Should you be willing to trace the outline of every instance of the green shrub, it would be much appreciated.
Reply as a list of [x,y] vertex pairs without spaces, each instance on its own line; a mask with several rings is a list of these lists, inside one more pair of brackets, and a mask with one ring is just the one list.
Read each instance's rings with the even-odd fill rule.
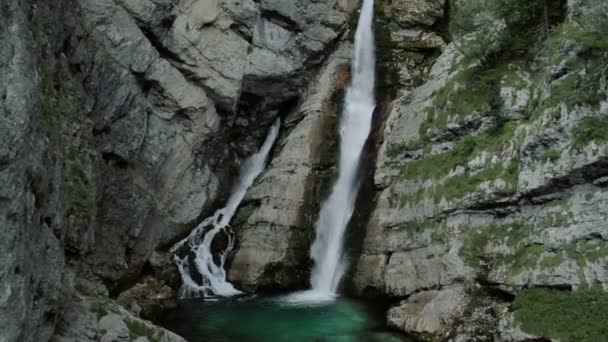
[[542,160],[544,161],[548,161],[555,162],[560,159],[561,154],[559,151],[552,149],[547,151],[542,155]]
[[583,0],[581,4],[575,8],[573,15],[573,23],[569,29],[569,37],[586,47],[592,49],[608,49],[608,3],[603,0]]
[[[606,65],[608,58],[600,53],[591,51],[589,56],[585,58],[576,57],[568,59],[566,64],[568,73],[559,80],[551,82],[551,87],[547,97],[542,97],[538,93],[530,104],[529,110],[532,114],[531,119],[537,118],[549,110],[556,114],[560,114],[562,104],[569,110],[578,106],[582,106],[595,107],[599,106],[600,102],[606,99],[606,95],[602,88],[602,79],[607,74]],[[550,75],[546,75],[538,80],[542,84]],[[554,61],[549,64],[557,63]]]
[[516,321],[521,324],[521,327],[525,332],[561,340],[563,342],[606,341],[608,334],[608,294],[599,287],[593,287],[572,292],[543,289],[524,289],[517,293],[514,305],[516,309],[515,314]]
[[457,36],[457,45],[463,54],[469,58],[481,60],[484,65],[490,63],[495,59],[503,59],[518,55],[528,50],[534,42],[546,37],[549,29],[557,21],[562,8],[554,4],[550,5],[544,0],[463,0],[456,3],[451,25],[452,33]]
[[594,141],[598,143],[608,142],[608,118],[604,117],[594,116],[585,118],[574,127],[573,132],[574,137],[573,144],[573,148],[579,149]]
[[495,132],[491,132],[475,136],[467,136],[455,143],[451,150],[445,153],[434,155],[421,160],[408,163],[404,165],[401,171],[401,176],[406,179],[429,178],[436,179],[446,174],[456,166],[465,164],[476,154],[485,150],[491,152],[499,151],[507,143],[514,137],[517,124],[510,122],[499,127]]

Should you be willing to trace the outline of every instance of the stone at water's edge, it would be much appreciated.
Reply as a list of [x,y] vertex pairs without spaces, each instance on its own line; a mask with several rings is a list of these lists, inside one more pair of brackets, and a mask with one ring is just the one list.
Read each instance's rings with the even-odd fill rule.
[[[79,292],[70,301],[68,306],[59,319],[55,334],[49,342],[127,342],[136,341],[143,342],[147,341],[168,342],[186,342],[186,340],[176,334],[155,325],[148,321],[143,320],[129,312],[114,301],[94,293],[95,286],[85,281],[79,281]],[[84,290],[85,294],[79,293]]]

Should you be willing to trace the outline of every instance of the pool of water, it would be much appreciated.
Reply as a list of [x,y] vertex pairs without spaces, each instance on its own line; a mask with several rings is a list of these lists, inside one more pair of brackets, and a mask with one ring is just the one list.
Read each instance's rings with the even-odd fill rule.
[[306,304],[290,302],[283,297],[265,298],[250,297],[236,299],[212,301],[192,300],[184,300],[180,302],[178,308],[168,314],[164,325],[176,332],[191,342],[305,342],[310,341],[321,342],[346,341],[383,342],[410,342],[414,341],[384,329],[382,318],[371,304],[344,298],[322,304]]

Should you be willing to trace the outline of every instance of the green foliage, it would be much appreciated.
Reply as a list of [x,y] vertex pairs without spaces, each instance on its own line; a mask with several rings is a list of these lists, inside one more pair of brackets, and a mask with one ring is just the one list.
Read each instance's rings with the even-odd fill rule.
[[541,268],[541,269],[545,270],[546,269],[554,269],[558,267],[563,263],[564,259],[561,253],[554,253],[556,254],[552,254],[546,255],[541,259],[539,264]]
[[444,127],[450,122],[456,122],[460,119],[475,113],[492,114],[496,119],[498,127],[504,120],[502,113],[502,100],[500,96],[500,90],[503,85],[519,89],[528,85],[519,74],[520,67],[516,64],[509,63],[491,67],[475,66],[462,71],[450,79],[445,86],[433,93],[433,106],[427,109],[427,118],[421,126],[419,134],[421,138],[419,142],[410,142],[410,145],[417,146],[429,141],[430,134],[437,128]]
[[608,334],[608,294],[599,287],[594,287],[571,292],[546,289],[524,289],[517,293],[514,305],[516,309],[515,314],[516,321],[521,324],[521,328],[528,333],[559,339],[563,342],[605,341]]
[[476,68],[469,68],[451,79],[446,86],[442,88],[434,94],[434,105],[448,112],[461,115],[471,114],[477,111],[489,110],[491,107],[491,101],[496,98],[493,94],[493,87],[497,81],[496,75],[490,72]]
[[110,305],[108,303],[101,300],[94,300],[96,301],[92,302],[90,307],[92,312],[95,313],[96,316],[98,320],[112,312]]
[[457,166],[464,166],[475,156],[483,151],[492,152],[499,152],[513,139],[517,125],[511,121],[493,131],[476,136],[467,136],[455,143],[450,151],[430,156],[424,159],[404,164],[401,169],[400,178],[405,179],[431,179],[436,180],[437,185],[432,188],[420,188],[416,193],[407,193],[401,197],[401,204],[420,200],[428,193],[433,193],[433,198],[437,201],[443,198],[450,199],[461,197],[466,193],[473,192],[485,181],[501,179],[506,182],[507,187],[501,191],[504,195],[512,193],[516,190],[519,173],[519,161],[514,158],[505,168],[502,164],[488,165],[486,169],[476,173],[466,172],[460,175],[450,177],[442,183],[438,182]]
[[532,244],[526,245],[517,249],[514,256],[506,255],[502,255],[499,257],[500,263],[507,264],[510,276],[515,276],[523,271],[535,268],[539,261],[540,257],[545,250],[544,246],[539,244]]
[[[608,243],[601,241],[581,241],[581,242],[570,244],[562,246],[569,258],[576,260],[579,267],[582,268],[586,266],[588,262],[594,262],[608,257]],[[583,278],[580,280],[584,280],[584,276]]]
[[[575,40],[582,45],[591,49],[608,49],[608,2],[601,0],[582,0],[580,5],[576,7],[572,16],[574,21],[570,26],[568,32],[569,37]],[[581,10],[586,8],[586,11]]]
[[573,132],[574,137],[573,144],[573,148],[579,149],[594,141],[597,143],[603,143],[608,141],[608,118],[604,117],[594,116],[585,118],[574,127]]
[[555,162],[559,160],[561,156],[561,155],[560,151],[559,151],[553,149],[546,151],[542,156],[542,160],[546,161]]
[[480,172],[473,174],[464,174],[448,178],[444,184],[439,185],[433,189],[434,198],[439,201],[441,198],[452,199],[460,197],[464,194],[470,193],[476,191],[483,182],[500,179],[504,180],[507,184],[507,188],[501,191],[504,194],[510,194],[515,192],[517,184],[519,172],[519,163],[517,159],[513,159],[506,169],[501,165],[493,165]]
[[[535,231],[535,227],[525,222],[516,221],[509,224],[490,224],[465,233],[463,240],[464,244],[460,252],[460,254],[467,263],[472,266],[479,266],[482,260],[489,264],[498,263],[504,264],[506,263],[515,265],[515,267],[511,267],[511,271],[527,266],[531,258],[527,257],[530,251],[537,252],[539,247],[526,246],[525,238]],[[515,251],[516,256],[506,255],[490,255],[485,252],[485,248],[490,244],[498,246],[505,246]]]
[[[558,118],[561,110],[561,106],[566,106],[567,110],[580,106],[584,106],[597,107],[602,100],[605,100],[606,94],[601,89],[602,75],[605,75],[606,71],[605,63],[608,59],[604,56],[592,53],[586,60],[579,57],[574,57],[567,62],[568,73],[559,80],[551,82],[548,96],[543,97],[541,94],[536,94],[534,99],[530,104],[531,119],[534,119],[545,113],[548,110],[552,111]],[[543,82],[544,78],[540,80]]]
[[408,179],[418,179],[422,178],[427,179],[437,179],[441,176],[445,175],[455,167],[461,165],[465,165],[470,159],[474,155],[483,151],[495,152],[500,150],[504,145],[512,139],[515,133],[516,123],[506,123],[499,128],[494,132],[485,133],[477,136],[467,136],[455,143],[452,149],[448,152],[431,156],[421,160],[405,164],[401,171],[401,177]]
[[[601,85],[606,82],[607,75],[608,55],[605,50],[608,46],[608,35],[598,33],[608,29],[608,14],[597,9],[604,8],[608,10],[608,2],[589,7],[595,9],[584,16],[573,14],[574,18],[563,23],[554,29],[550,37],[538,47],[537,58],[537,68],[542,71],[537,75],[537,81],[534,88],[535,92],[529,108],[532,120],[546,113],[559,118],[563,105],[568,111],[578,106],[597,107],[601,101],[606,100],[606,94]],[[556,65],[562,65],[565,74],[556,79],[550,68]],[[596,0],[585,0],[592,3]]]
[[[456,3],[456,7],[452,19],[452,31],[457,37],[456,41],[459,48],[464,55],[473,60],[479,60],[484,64],[492,63],[492,60],[509,58],[505,55],[516,56],[526,52],[534,42],[542,38],[544,33],[552,23],[553,12],[559,6],[553,6],[545,8],[546,4],[545,0],[463,0]],[[545,12],[546,9],[552,13]]]

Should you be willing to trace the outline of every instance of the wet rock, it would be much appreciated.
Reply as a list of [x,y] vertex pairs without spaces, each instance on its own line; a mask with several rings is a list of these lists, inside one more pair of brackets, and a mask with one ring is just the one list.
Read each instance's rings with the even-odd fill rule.
[[243,205],[236,215],[237,248],[229,270],[229,279],[245,289],[252,290],[259,288],[301,286],[305,283],[308,272],[308,251],[313,230],[315,207],[311,210],[305,205],[305,201],[312,201],[311,196],[315,196],[314,190],[321,180],[316,176],[319,168],[326,167],[322,137],[333,134],[328,128],[337,115],[333,96],[346,86],[345,65],[349,60],[350,45],[343,45],[333,55],[308,89],[297,109],[288,116],[283,126],[276,153],[265,171],[252,186]]

